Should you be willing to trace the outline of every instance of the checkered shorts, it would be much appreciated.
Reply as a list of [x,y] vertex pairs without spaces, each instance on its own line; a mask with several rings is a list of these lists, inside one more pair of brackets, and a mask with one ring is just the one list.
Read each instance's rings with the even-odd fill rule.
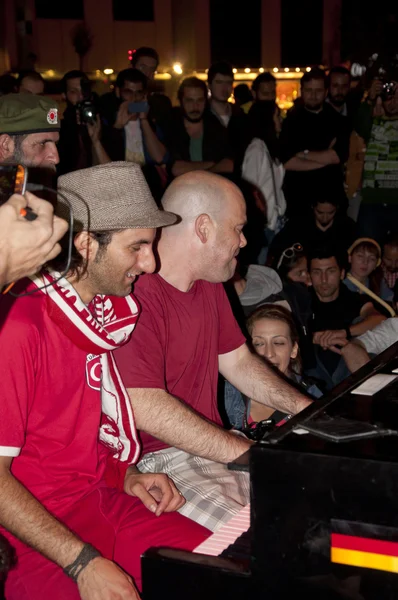
[[159,472],[167,474],[174,482],[179,491],[184,495],[186,502],[179,512],[189,518],[213,531],[217,530],[222,524],[227,522],[245,506],[250,502],[250,487],[249,472],[229,471],[226,465],[192,455],[175,448],[168,448],[148,454],[136,465],[142,473]]

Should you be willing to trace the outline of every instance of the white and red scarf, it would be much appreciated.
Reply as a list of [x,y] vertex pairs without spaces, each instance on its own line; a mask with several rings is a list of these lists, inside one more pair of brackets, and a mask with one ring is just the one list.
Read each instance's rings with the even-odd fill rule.
[[132,295],[122,298],[111,296],[95,296],[90,305],[91,310],[85,305],[72,285],[64,278],[58,279],[59,273],[43,271],[38,278],[32,277],[33,283],[40,289],[45,284],[52,284],[41,290],[47,296],[47,308],[49,317],[76,346],[87,352],[86,373],[88,385],[101,392],[102,414],[99,436],[101,442],[111,450],[113,458],[126,464],[134,464],[138,461],[140,446],[132,409],[127,392],[123,384],[111,351],[127,343],[130,338],[139,314],[139,308]]

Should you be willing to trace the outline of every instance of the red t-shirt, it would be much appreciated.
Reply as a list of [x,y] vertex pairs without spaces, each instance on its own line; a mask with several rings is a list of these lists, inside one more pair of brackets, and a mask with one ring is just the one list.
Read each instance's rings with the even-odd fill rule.
[[46,310],[47,300],[43,293],[39,292],[31,296],[15,300],[4,296],[0,304],[0,345],[1,349],[0,368],[1,395],[0,410],[0,455],[14,457],[11,468],[12,474],[51,512],[60,517],[76,501],[96,486],[103,477],[108,450],[97,442],[102,408],[98,382],[85,379],[92,370],[94,358],[73,344],[50,319]]
[[[129,343],[113,352],[126,388],[157,388],[162,389],[188,404],[192,408],[216,424],[222,424],[217,405],[218,356],[232,351],[244,344],[245,339],[234,317],[222,284],[215,284],[202,281],[197,281],[188,292],[182,292],[169,284],[158,274],[140,277],[134,288],[134,294],[141,305],[142,312],[133,335]],[[141,431],[143,454],[165,448],[167,444]]]

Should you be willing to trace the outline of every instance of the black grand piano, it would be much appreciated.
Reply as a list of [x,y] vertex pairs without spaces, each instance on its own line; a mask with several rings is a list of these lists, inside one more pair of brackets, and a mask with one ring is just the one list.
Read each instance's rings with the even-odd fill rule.
[[250,469],[251,484],[250,528],[218,556],[208,556],[164,548],[147,550],[142,559],[144,600],[167,598],[175,600],[256,599],[301,598],[323,600],[398,600],[398,342],[337,386],[333,391],[279,428],[268,434],[247,453],[229,466],[233,469]]

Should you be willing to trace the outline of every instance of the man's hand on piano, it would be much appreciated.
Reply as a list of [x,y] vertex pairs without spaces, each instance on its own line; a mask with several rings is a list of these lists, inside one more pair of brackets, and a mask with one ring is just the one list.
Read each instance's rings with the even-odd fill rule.
[[124,482],[124,491],[129,495],[139,498],[150,511],[159,516],[164,512],[172,512],[177,510],[182,507],[185,502],[184,498],[178,490],[172,480],[166,474],[152,473],[142,473],[135,467],[128,467]]
[[313,335],[313,343],[321,346],[325,350],[331,350],[336,353],[341,354],[341,348],[348,344],[346,331],[342,329],[343,330],[329,330],[317,332]]
[[140,596],[133,583],[131,578],[125,573],[113,562],[102,557],[99,557],[92,560],[81,572],[78,576],[77,583],[81,600],[139,600]]

